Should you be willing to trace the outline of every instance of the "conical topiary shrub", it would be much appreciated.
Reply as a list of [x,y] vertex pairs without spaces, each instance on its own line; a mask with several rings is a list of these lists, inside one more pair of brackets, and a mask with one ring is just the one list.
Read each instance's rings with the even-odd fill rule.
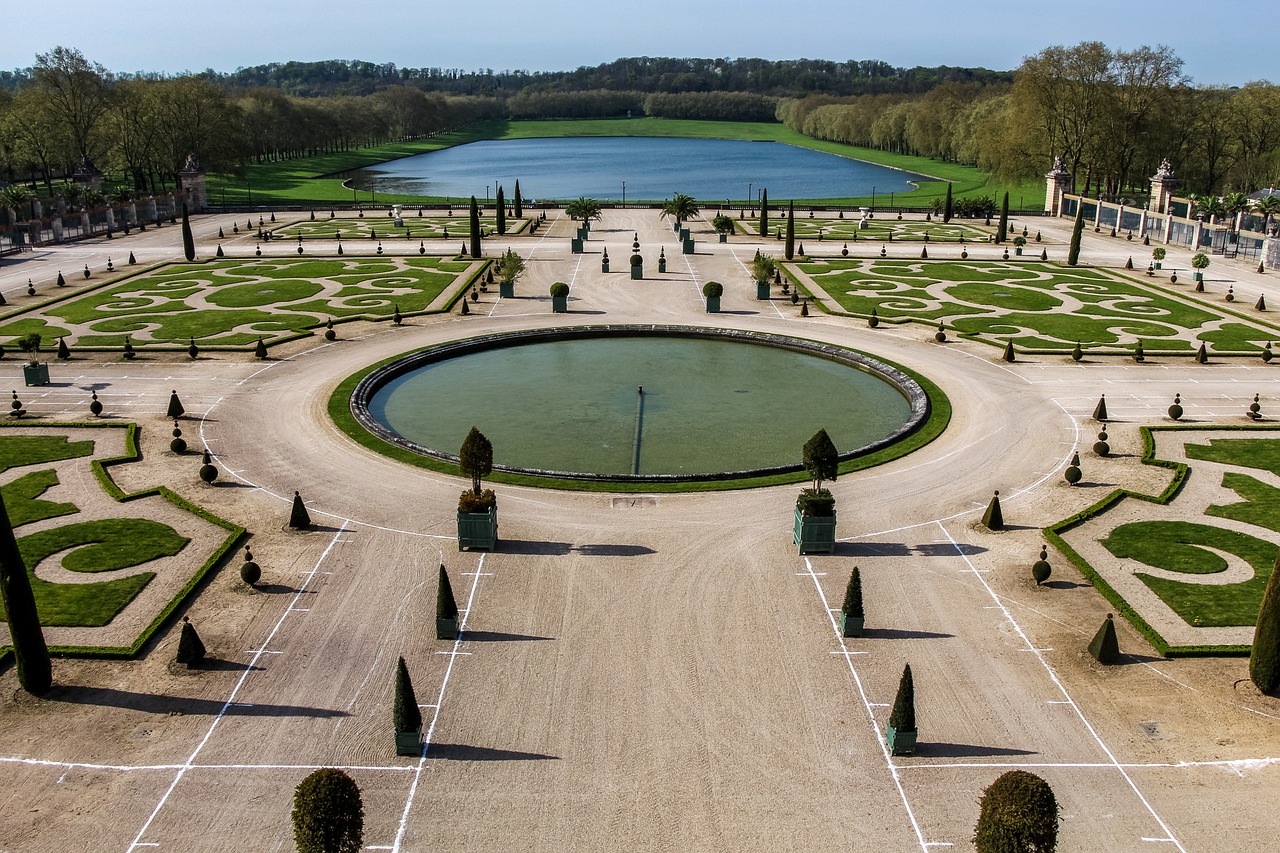
[[1037,586],[1041,585],[1051,576],[1051,567],[1047,559],[1047,546],[1042,546],[1039,558],[1032,566],[1032,574]]
[[135,358],[136,354],[130,339],[129,336],[126,336],[122,350],[122,357],[126,360],[131,360]]
[[977,853],[1053,853],[1057,848],[1059,807],[1052,789],[1042,778],[1024,770],[1012,770],[1001,775],[985,790],[973,840]]
[[200,351],[192,336],[187,350],[189,357],[194,360],[197,359]]
[[892,755],[901,755],[910,754],[915,751],[916,739],[918,732],[915,711],[913,678],[910,665],[905,664],[889,719],[886,740]]
[[56,357],[60,360],[69,360],[71,356],[71,352],[63,337],[59,337]]
[[982,524],[990,530],[1004,530],[1004,524],[1001,506],[999,499],[999,491],[996,490],[984,513],[982,520]]
[[852,570],[846,589],[844,600],[841,611],[841,632],[843,637],[857,637],[862,635],[865,617],[864,613],[860,572],[859,567],[855,566]]
[[298,491],[295,491],[288,526],[293,529],[298,530],[303,530],[308,529],[313,525],[308,511],[303,502]]
[[253,588],[261,578],[261,568],[253,559],[250,549],[246,546],[244,554],[244,561],[239,571],[240,576],[243,582]]
[[41,625],[26,563],[17,544],[10,519],[2,497],[0,497],[0,595],[10,634],[18,680],[23,689],[34,695],[45,694],[52,686],[51,661]]
[[444,563],[439,568],[437,598],[437,639],[456,639],[458,632],[458,609]]
[[1088,646],[1089,653],[1099,662],[1105,665],[1117,664],[1120,660],[1120,654],[1117,637],[1112,614],[1109,613],[1101,626]]
[[1101,396],[1099,401],[1096,406],[1092,416],[1095,421],[1104,422],[1108,420],[1108,416],[1105,398],[1105,394]]
[[1206,344],[1202,343],[1199,347],[1196,354],[1195,359],[1197,363],[1204,364],[1208,363],[1208,356]]
[[397,755],[417,756],[421,754],[422,742],[422,717],[403,656],[398,659],[394,685],[393,722]]
[[1266,587],[1256,624],[1249,669],[1251,681],[1264,693],[1273,694],[1280,690],[1280,559],[1278,559]]
[[175,390],[171,394],[166,413],[166,417],[170,419],[176,419],[181,417],[185,414],[185,410]]
[[266,346],[262,337],[259,338],[255,346],[254,354],[257,359],[262,360],[266,360],[268,353]]
[[359,853],[363,845],[363,806],[358,786],[344,771],[322,767],[305,778],[295,790],[291,815],[297,853]]
[[207,652],[188,616],[184,616],[175,660],[178,664],[183,664],[190,668],[198,666],[203,660]]
[[1012,342],[1010,339],[1006,344],[1002,358],[1006,363],[1012,363],[1016,361],[1016,356]]

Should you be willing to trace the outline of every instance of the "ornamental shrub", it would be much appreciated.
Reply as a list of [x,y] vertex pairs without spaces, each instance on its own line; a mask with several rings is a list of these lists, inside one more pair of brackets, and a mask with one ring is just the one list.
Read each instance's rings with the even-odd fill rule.
[[898,731],[903,732],[917,731],[914,702],[914,693],[913,678],[910,665],[906,664],[902,675],[889,720],[889,725]]
[[1210,265],[1210,259],[1208,255],[1202,252],[1201,252],[1194,255],[1191,260],[1192,267],[1198,270],[1202,270],[1206,268]]
[[855,566],[852,570],[846,589],[845,597],[842,607],[842,613],[847,616],[863,618],[864,613],[860,572],[859,567]]
[[312,522],[308,512],[298,491],[295,491],[288,526],[293,529],[299,529],[304,530],[311,527]]
[[185,410],[181,403],[176,391],[172,391],[166,414],[166,417],[170,419],[176,419],[181,417],[185,414]]
[[723,285],[715,281],[709,281],[704,284],[702,291],[705,298],[715,298],[720,297],[723,293]]
[[36,605],[28,571],[16,541],[7,511],[0,496],[0,594],[9,628],[19,683],[26,691],[34,695],[45,694],[52,686],[51,662],[47,646],[38,617]]
[[1083,209],[1083,205],[1078,204],[1070,241],[1067,264],[1071,266],[1077,265],[1079,258],[1082,235],[1084,226]]
[[803,446],[803,463],[813,482],[813,491],[822,493],[822,480],[836,480],[838,475],[839,455],[838,450],[824,429],[820,429]]
[[1280,687],[1280,559],[1278,559],[1266,586],[1256,625],[1250,660],[1250,677],[1258,688],[1265,693],[1274,694]]
[[998,777],[984,792],[973,841],[978,853],[1052,853],[1056,851],[1059,819],[1059,807],[1051,788],[1042,778],[1023,770],[1011,770]]
[[1118,663],[1120,659],[1120,654],[1117,637],[1112,614],[1109,613],[1088,647],[1089,653],[1099,662],[1106,665]]
[[188,616],[184,616],[176,656],[176,663],[185,664],[189,669],[203,662],[206,650]]
[[481,480],[493,470],[493,451],[492,444],[474,425],[464,440],[459,453],[459,469],[462,474],[472,478],[472,491],[476,497],[482,496]]
[[338,769],[324,768],[315,771],[305,778],[295,790],[291,816],[298,853],[359,853],[363,844],[363,807],[358,785],[344,772]]
[[253,559],[250,549],[246,546],[244,558],[244,562],[240,569],[240,576],[243,582],[252,587],[261,579],[261,568]]
[[999,493],[997,489],[994,494],[982,518],[982,524],[991,530],[1003,530],[1004,525],[1001,506],[999,500]]
[[422,728],[422,718],[404,659],[401,655],[398,660],[394,686],[393,717],[393,724],[396,732],[415,732]]
[[439,568],[436,617],[442,619],[457,619],[458,610],[446,569],[442,562]]
[[557,281],[550,286],[550,295],[557,297],[566,297],[569,293],[569,286],[565,283],[561,281]]

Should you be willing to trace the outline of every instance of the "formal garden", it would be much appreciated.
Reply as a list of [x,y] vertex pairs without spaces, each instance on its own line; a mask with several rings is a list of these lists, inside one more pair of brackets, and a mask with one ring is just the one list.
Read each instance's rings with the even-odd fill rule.
[[1280,530],[1280,488],[1270,482],[1280,475],[1280,433],[1273,427],[1174,426],[1142,428],[1145,464],[1166,468],[1172,473],[1168,486],[1157,496],[1116,489],[1095,505],[1046,529],[1049,537],[1092,582],[1145,635],[1159,653],[1171,656],[1248,654],[1264,592],[1280,551],[1273,539]]
[[26,304],[11,302],[8,313],[0,317],[0,338],[39,334],[46,344],[65,337],[71,346],[122,349],[127,338],[132,346],[186,346],[189,340],[203,346],[247,347],[262,339],[268,344],[297,336],[332,322],[357,319],[383,319],[445,308],[479,275],[487,262],[423,255],[398,257],[250,258],[218,258],[202,262],[162,264],[87,291],[44,290],[35,299],[52,294],[53,298]]
[[[853,243],[858,242],[886,243],[890,242],[983,243],[988,241],[993,229],[983,226],[983,220],[942,222],[941,217],[921,219],[917,216],[903,218],[901,214],[884,211],[863,222],[857,212],[846,213],[841,211],[835,217],[828,213],[816,217],[810,210],[807,215],[797,214],[793,222],[794,237],[800,241]],[[786,231],[787,218],[779,211],[767,217],[767,226],[772,236],[781,237]],[[746,217],[736,223],[743,234],[753,235],[759,234],[759,218]]]
[[134,424],[6,424],[0,432],[0,471],[11,477],[1,491],[52,653],[96,657],[128,657],[137,654],[244,533],[243,528],[223,520],[161,486],[126,494],[113,480],[112,468],[140,458]]
[[1070,352],[1079,344],[1084,353],[1138,354],[1139,345],[1144,354],[1194,355],[1203,344],[1211,353],[1260,355],[1280,334],[1267,313],[1242,303],[1210,302],[1210,294],[1192,296],[1190,284],[1176,285],[1166,277],[1152,284],[1099,268],[1073,267],[1037,260],[942,260],[875,258],[807,258],[786,267],[795,279],[815,293],[827,295],[843,312],[878,323],[918,322],[1002,346],[1011,341],[1019,352]]
[[[446,215],[434,210],[425,216],[423,211],[404,212],[401,225],[397,225],[387,211],[372,211],[366,216],[332,216],[328,214],[290,222],[256,224],[252,218],[245,220],[249,233],[256,233],[260,227],[271,231],[272,239],[307,240],[395,240],[468,238],[470,233],[468,212],[464,209],[456,213],[451,208]],[[520,234],[528,227],[529,219],[505,216],[501,227],[507,236]],[[485,215],[478,218],[483,237],[500,233],[497,216]],[[246,228],[237,224],[243,233]]]

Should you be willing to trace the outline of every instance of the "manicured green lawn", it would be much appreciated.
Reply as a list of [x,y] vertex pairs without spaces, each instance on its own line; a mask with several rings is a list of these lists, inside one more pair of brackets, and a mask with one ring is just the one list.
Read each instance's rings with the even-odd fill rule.
[[[209,197],[212,204],[256,205],[313,204],[369,204],[374,200],[370,192],[353,193],[338,177],[323,177],[347,170],[480,140],[555,137],[681,137],[776,141],[902,169],[936,178],[912,192],[895,195],[895,205],[920,207],[945,196],[945,182],[952,181],[955,197],[990,196],[998,203],[1007,190],[1014,208],[1042,209],[1045,190],[1043,180],[1017,186],[1000,182],[975,167],[812,139],[776,123],[693,121],[644,117],[627,119],[599,119],[478,123],[460,131],[418,142],[393,144],[303,159],[249,166],[244,177],[209,175]],[[436,203],[446,201],[439,197],[377,195],[377,203]],[[873,199],[866,196],[821,199],[824,203],[854,206],[869,205]],[[887,200],[877,196],[877,207],[887,206]],[[796,199],[797,204],[819,199]],[[747,204],[748,200],[734,200],[733,204]]]
[[[812,249],[825,242],[857,243],[922,242],[955,243],[984,241],[995,229],[982,226],[983,220],[962,221],[953,219],[951,223],[913,219],[897,219],[887,216],[876,217],[869,220],[866,228],[860,228],[857,213],[843,219],[819,216],[810,217],[798,209],[793,231],[797,240],[809,241]],[[749,216],[738,219],[739,233],[758,235],[759,218]],[[786,233],[786,218],[782,216],[770,216],[768,229],[775,237]],[[850,245],[853,251],[867,251],[865,246]],[[831,251],[831,247],[823,246],[823,251]]]
[[1213,352],[1257,353],[1280,332],[1263,324],[1254,325],[1143,286],[1138,281],[1089,267],[1068,267],[1041,261],[940,261],[873,257],[813,259],[793,265],[849,313],[868,318],[873,310],[883,322],[917,321],[935,326],[940,320],[956,332],[1002,345],[1011,339],[1019,351],[1062,351],[1080,343],[1086,348],[1132,350],[1140,339],[1146,352],[1190,353],[1205,342]]
[[193,338],[201,345],[244,346],[305,332],[333,319],[390,317],[397,309],[406,314],[425,310],[441,294],[481,268],[476,262],[423,255],[405,256],[244,259],[225,258],[195,263],[166,264],[115,284],[10,316],[10,321],[0,325],[0,337],[38,332],[48,340],[69,335],[69,343],[79,346],[121,347],[127,334],[135,345],[182,344]]
[[[381,217],[371,218],[346,217],[306,219],[280,225],[271,230],[276,239],[368,240],[465,239],[469,237],[469,216],[467,210],[463,209],[451,216],[422,216],[406,213],[403,227],[396,227],[393,220]],[[497,237],[496,216],[480,216],[482,237]],[[508,219],[506,223],[507,235],[518,234],[528,226],[528,219]]]

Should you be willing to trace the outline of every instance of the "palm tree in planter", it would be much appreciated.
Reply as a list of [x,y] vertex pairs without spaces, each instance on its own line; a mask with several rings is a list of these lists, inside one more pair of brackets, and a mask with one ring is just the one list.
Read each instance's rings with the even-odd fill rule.
[[557,281],[550,286],[550,294],[552,298],[553,313],[567,313],[567,298],[569,294],[569,287],[566,283]]
[[565,213],[574,221],[580,220],[583,224],[579,231],[580,239],[584,239],[592,221],[602,219],[602,209],[599,201],[593,198],[580,197],[565,204]]
[[437,600],[436,629],[438,639],[456,639],[458,632],[458,609],[445,566],[441,563],[439,569]]
[[847,637],[857,637],[862,635],[864,624],[864,613],[860,572],[859,567],[855,566],[851,573],[841,611],[840,627],[842,636]]
[[700,214],[700,208],[695,199],[687,194],[677,193],[670,199],[662,204],[660,215],[664,217],[670,216],[675,220],[675,224],[678,230],[685,222]]
[[422,718],[403,656],[398,659],[394,686],[393,719],[395,734],[396,755],[405,756],[419,756],[421,752],[422,738]]
[[39,350],[42,338],[39,333],[32,332],[22,336],[17,341],[18,348],[28,356],[28,361],[23,365],[24,381],[26,386],[40,386],[49,384],[48,364],[39,361]]
[[500,286],[500,296],[506,298],[514,298],[514,286],[516,282],[524,273],[526,269],[524,259],[511,249],[507,249],[499,259],[496,265],[496,270]]
[[886,742],[892,755],[905,755],[914,753],[918,734],[915,715],[913,678],[909,663],[904,669],[892,709],[886,733]]
[[458,548],[483,548],[491,551],[496,548],[497,526],[496,497],[491,489],[481,489],[481,478],[493,471],[493,454],[492,443],[473,425],[464,441],[459,453],[459,468],[462,474],[472,478],[472,488],[464,491],[460,497],[458,511]]
[[771,281],[777,272],[777,263],[773,257],[757,252],[752,265],[752,276],[756,283],[757,291],[757,299],[766,300],[770,298],[769,288]]
[[720,310],[720,299],[723,293],[723,285],[715,281],[709,281],[705,283],[702,290],[705,298],[707,313],[718,313]]
[[723,243],[727,242],[727,236],[735,231],[735,226],[732,217],[721,214],[713,218],[712,223],[712,227],[719,235],[719,242]]
[[803,463],[813,482],[812,487],[801,490],[795,506],[793,543],[797,545],[800,554],[815,553],[834,553],[836,521],[835,500],[830,491],[822,487],[823,480],[836,480],[840,454],[824,429],[818,431],[803,447]]
[[1203,270],[1207,268],[1210,264],[1210,259],[1208,255],[1202,252],[1194,254],[1191,260],[1192,267],[1196,270],[1193,275],[1193,279],[1198,282],[1203,281]]
[[1162,247],[1157,247],[1152,250],[1152,264],[1155,269],[1161,269],[1163,260],[1167,254],[1167,250]]

